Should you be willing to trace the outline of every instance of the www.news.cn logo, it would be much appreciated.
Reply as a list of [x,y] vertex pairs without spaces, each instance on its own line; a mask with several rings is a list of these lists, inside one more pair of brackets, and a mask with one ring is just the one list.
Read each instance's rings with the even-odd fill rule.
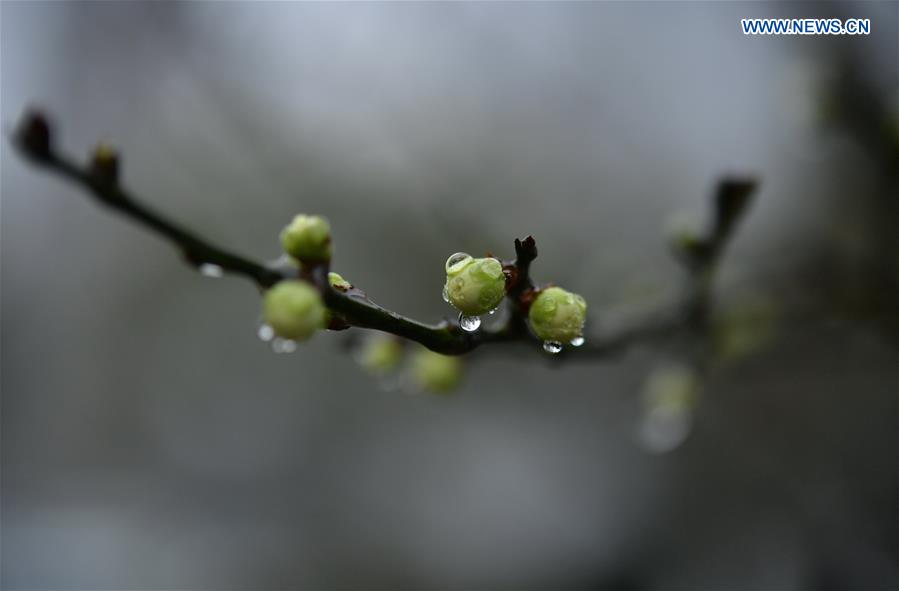
[[870,19],[848,19],[844,21],[836,18],[824,19],[741,19],[741,24],[744,35],[866,35],[870,33]]

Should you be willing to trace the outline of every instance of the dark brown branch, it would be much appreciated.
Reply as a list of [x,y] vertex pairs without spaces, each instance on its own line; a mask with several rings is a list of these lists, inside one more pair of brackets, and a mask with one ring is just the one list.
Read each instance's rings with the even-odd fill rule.
[[[282,280],[293,278],[298,275],[288,269],[270,268],[215,246],[174,223],[142,204],[138,199],[119,184],[115,174],[99,174],[101,169],[94,165],[83,169],[56,149],[51,127],[46,117],[39,113],[28,113],[12,139],[15,147],[31,162],[63,177],[84,188],[101,203],[136,221],[175,244],[190,264],[196,267],[206,264],[219,266],[222,270],[247,277],[265,289]],[[383,331],[415,341],[437,352],[454,355],[466,353],[483,343],[504,339],[502,332],[480,331],[476,333],[465,332],[457,324],[445,321],[435,325],[427,325],[405,317],[379,306],[367,298],[361,290],[354,289],[344,293],[332,287],[327,278],[327,265],[316,265],[305,279],[314,283],[322,293],[327,306],[336,313],[350,326]]]
[[285,277],[279,272],[213,245],[167,219],[141,203],[110,176],[98,173],[97,167],[82,168],[56,150],[50,126],[43,115],[31,112],[25,119],[13,138],[13,143],[30,161],[75,183],[88,191],[102,204],[127,216],[174,243],[189,263],[196,267],[206,264],[218,266],[225,271],[248,277],[264,288],[270,287]]
[[435,325],[429,325],[407,318],[374,303],[360,290],[355,287],[344,291],[331,286],[328,280],[328,266],[323,264],[314,266],[310,271],[310,280],[319,289],[328,308],[339,315],[351,326],[382,331],[417,342],[434,351],[449,355],[458,355],[467,353],[484,343],[506,340],[503,331],[491,331],[483,330],[470,333],[461,329],[457,323],[445,321]]
[[[12,138],[15,147],[28,160],[84,188],[102,204],[132,219],[172,242],[192,266],[215,265],[225,271],[249,278],[262,288],[268,288],[282,280],[298,278],[311,282],[319,289],[326,305],[337,317],[330,327],[336,330],[353,327],[382,331],[416,342],[436,352],[451,355],[465,354],[484,344],[519,342],[535,349],[541,345],[530,333],[526,321],[528,308],[537,288],[530,275],[530,267],[537,254],[536,242],[531,236],[515,242],[516,258],[503,264],[507,279],[507,299],[513,304],[509,320],[497,329],[466,332],[453,320],[430,325],[407,318],[375,304],[358,288],[342,289],[333,287],[328,280],[328,263],[318,264],[300,271],[288,267],[275,268],[253,261],[216,246],[185,229],[144,205],[118,181],[118,161],[108,149],[99,150],[90,166],[82,167],[56,149],[51,127],[43,114],[29,113]],[[716,196],[713,222],[708,234],[685,246],[679,254],[692,271],[685,300],[673,308],[650,314],[643,321],[616,333],[594,335],[583,348],[566,351],[557,358],[595,358],[621,351],[635,342],[656,339],[685,328],[697,327],[706,316],[709,305],[710,272],[739,219],[745,211],[755,185],[754,181],[729,179],[722,182]]]

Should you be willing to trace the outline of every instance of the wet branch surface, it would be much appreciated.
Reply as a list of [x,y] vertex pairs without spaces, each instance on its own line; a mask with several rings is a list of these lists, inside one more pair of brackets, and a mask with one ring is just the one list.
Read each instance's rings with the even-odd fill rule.
[[[171,242],[194,268],[212,265],[226,272],[248,278],[264,290],[283,280],[298,279],[309,281],[321,292],[324,302],[338,319],[330,328],[337,330],[353,327],[382,331],[416,342],[436,352],[451,355],[465,354],[485,344],[517,343],[538,351],[543,344],[529,331],[526,313],[539,288],[530,275],[531,265],[537,256],[536,240],[530,236],[514,242],[516,258],[503,262],[507,291],[508,317],[500,327],[467,332],[453,319],[430,325],[414,320],[377,305],[355,286],[347,289],[333,287],[328,278],[329,264],[323,263],[304,268],[277,267],[254,261],[215,245],[150,208],[120,184],[118,158],[114,152],[102,146],[96,150],[89,165],[83,166],[56,148],[52,128],[46,116],[33,111],[25,116],[11,139],[14,146],[28,161],[81,187],[102,204],[133,220]],[[674,304],[650,312],[640,319],[614,331],[601,331],[588,335],[586,344],[578,348],[568,348],[554,358],[565,360],[602,358],[624,350],[632,345],[682,333],[697,335],[704,332],[711,307],[711,289],[715,266],[740,219],[747,210],[757,183],[749,178],[726,178],[719,182],[713,201],[713,215],[708,229],[702,234],[689,237],[673,245],[675,254],[685,267],[687,276],[684,294]]]

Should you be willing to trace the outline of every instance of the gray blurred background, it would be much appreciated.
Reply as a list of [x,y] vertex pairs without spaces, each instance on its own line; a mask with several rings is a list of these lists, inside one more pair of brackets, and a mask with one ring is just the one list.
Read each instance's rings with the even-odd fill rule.
[[[899,585],[896,222],[897,55],[897,3],[429,3],[375,4],[2,2],[2,124],[8,129],[29,104],[53,114],[65,149],[84,155],[101,138],[123,150],[125,182],[153,205],[214,240],[261,260],[278,256],[277,233],[295,212],[324,213],[335,227],[336,269],[387,307],[432,322],[450,313],[439,295],[445,257],[457,250],[512,256],[512,239],[533,233],[541,250],[533,272],[585,295],[595,324],[613,310],[665,297],[680,278],[661,229],[673,213],[703,215],[716,178],[733,171],[761,177],[759,198],[724,260],[719,286],[721,309],[758,297],[778,311],[776,329],[763,348],[716,365],[705,386],[690,438],[671,454],[649,454],[636,435],[646,377],[678,351],[645,349],[605,362],[554,367],[533,356],[478,354],[455,397],[414,396],[380,389],[341,346],[342,334],[322,334],[291,355],[275,355],[254,336],[260,295],[240,278],[204,279],[179,261],[171,246],[88,202],[78,190],[29,167],[2,142],[2,582],[5,589],[481,589],[896,589]],[[746,37],[739,30],[740,17],[871,17],[868,37]]]

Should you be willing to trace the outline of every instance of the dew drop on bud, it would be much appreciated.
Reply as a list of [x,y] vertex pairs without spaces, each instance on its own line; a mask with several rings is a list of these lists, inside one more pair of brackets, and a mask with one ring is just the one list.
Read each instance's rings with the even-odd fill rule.
[[497,308],[494,308],[487,313],[492,316],[493,315],[497,312]]
[[585,342],[585,338],[582,336],[578,336],[571,340],[570,343],[573,347],[578,347],[582,346]]
[[442,297],[444,301],[444,302],[449,303],[450,301],[449,295],[448,288],[446,284],[444,284],[442,292]]
[[447,260],[445,265],[445,269],[448,275],[451,275],[460,272],[472,259],[471,255],[463,252],[457,252],[450,256]]
[[459,317],[459,322],[462,329],[468,332],[473,332],[477,330],[481,325],[481,321],[480,317],[476,316],[467,316],[461,313]]
[[274,352],[279,354],[286,353],[291,353],[295,351],[297,347],[297,345],[295,341],[278,337],[273,339],[271,342],[271,347]]
[[445,264],[449,267],[451,267],[466,259],[470,257],[470,255],[466,253],[462,252],[457,252],[450,256]]
[[210,263],[204,263],[199,265],[198,269],[201,274],[206,277],[213,278],[220,278],[224,275],[224,271],[222,267],[218,265]]
[[272,327],[267,324],[263,323],[259,325],[257,331],[257,335],[259,339],[265,342],[271,341],[274,337],[274,331]]
[[563,347],[562,343],[555,341],[546,341],[542,344],[545,351],[551,354],[557,354],[561,352]]

